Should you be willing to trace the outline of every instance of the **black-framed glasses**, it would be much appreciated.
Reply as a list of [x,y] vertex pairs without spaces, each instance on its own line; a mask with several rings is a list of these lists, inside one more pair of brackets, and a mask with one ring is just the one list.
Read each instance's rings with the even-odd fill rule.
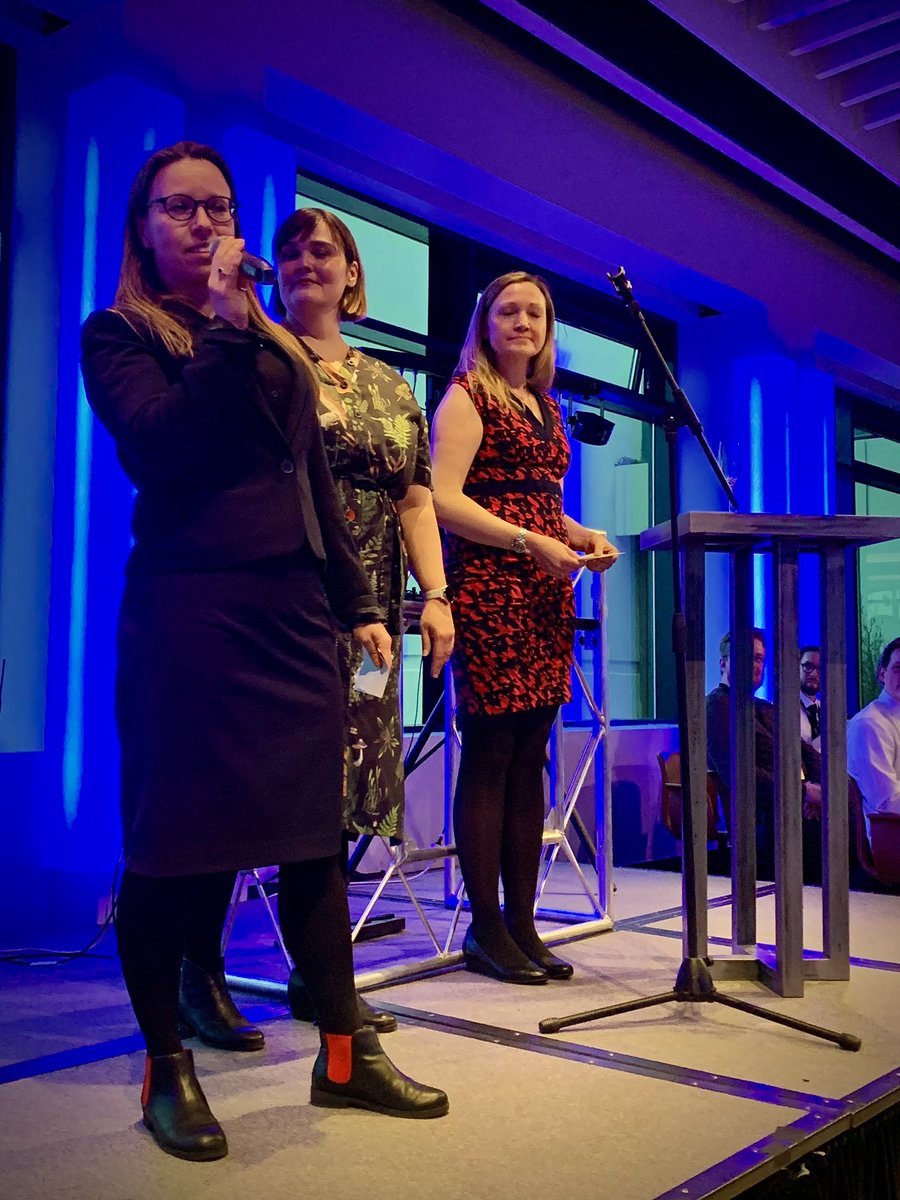
[[203,208],[211,222],[218,224],[226,224],[233,218],[237,205],[231,198],[223,196],[212,196],[204,200],[197,200],[185,194],[173,194],[168,196],[156,198],[148,202],[148,208],[158,204],[170,218],[178,222],[187,222],[193,219],[199,207]]

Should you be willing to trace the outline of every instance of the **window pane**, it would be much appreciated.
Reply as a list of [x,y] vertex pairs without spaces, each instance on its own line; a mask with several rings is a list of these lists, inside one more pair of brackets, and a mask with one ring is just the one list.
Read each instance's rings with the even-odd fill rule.
[[854,435],[854,457],[855,461],[895,472],[900,474],[900,442],[868,433],[858,429]]
[[[897,633],[900,623],[900,538],[892,541],[860,548],[858,552],[858,603],[860,636],[859,662],[860,706],[865,705],[881,691],[875,677],[875,668],[882,649]],[[855,489],[855,509],[858,514],[900,517],[900,494],[857,482]],[[898,443],[887,443],[899,449]]]
[[[634,720],[652,718],[653,666],[649,629],[653,619],[651,577],[653,556],[639,551],[639,534],[652,523],[653,501],[653,429],[647,422],[613,413],[614,427],[607,445],[596,446],[573,443],[573,452],[580,456],[581,494],[581,514],[576,513],[573,498],[567,493],[567,510],[589,528],[603,528],[620,551],[620,559],[607,574],[607,607],[612,619],[608,644],[609,717]],[[576,587],[576,607],[580,616],[592,615],[591,587],[593,576],[585,570]],[[588,720],[588,708],[579,696],[571,711],[566,711],[567,719]],[[577,650],[583,670],[593,688],[593,655]]]
[[638,352],[633,346],[625,345],[557,320],[557,360],[559,366],[586,376],[628,388],[634,385],[634,375]]

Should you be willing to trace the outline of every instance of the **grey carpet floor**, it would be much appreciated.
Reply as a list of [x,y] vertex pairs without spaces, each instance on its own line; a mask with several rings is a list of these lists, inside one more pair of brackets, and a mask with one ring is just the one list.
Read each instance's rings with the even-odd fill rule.
[[[283,1005],[243,995],[239,1001],[262,1018],[268,1046],[257,1055],[231,1055],[199,1046],[195,1052],[203,1086],[229,1138],[229,1158],[214,1164],[188,1164],[161,1154],[140,1124],[139,1095],[144,1058],[133,1039],[134,1025],[114,959],[79,960],[57,968],[0,967],[0,1160],[0,1197],[10,1200],[137,1200],[224,1197],[390,1200],[401,1198],[513,1200],[646,1200],[683,1194],[697,1197],[764,1164],[807,1135],[796,1122],[825,1126],[844,1110],[842,1099],[886,1077],[900,1088],[900,897],[853,896],[852,948],[856,961],[849,982],[808,984],[803,1000],[782,1000],[757,983],[721,984],[722,990],[864,1038],[858,1055],[717,1005],[672,1005],[591,1023],[548,1037],[537,1037],[537,1020],[669,989],[680,959],[679,918],[663,917],[646,932],[630,926],[565,945],[577,971],[573,980],[530,989],[505,986],[458,969],[380,989],[368,997],[401,1010],[401,1030],[384,1038],[385,1048],[405,1072],[448,1090],[452,1109],[445,1119],[413,1123],[360,1112],[319,1110],[308,1105],[309,1075],[317,1044],[316,1030],[288,1019]],[[283,980],[284,971],[258,901],[242,904],[228,958],[231,971]],[[655,872],[618,872],[617,915],[619,920],[678,907],[679,877]],[[361,972],[430,950],[408,903],[396,892],[386,903],[408,917],[405,933],[357,947],[357,965]],[[440,883],[435,872],[417,885],[437,923],[450,920],[440,909]],[[818,892],[807,891],[807,946],[816,949]],[[770,932],[774,901],[764,897],[759,903],[761,940]],[[728,909],[711,910],[710,933],[727,935]],[[563,880],[554,902],[574,903],[578,887]],[[727,881],[712,879],[711,896],[727,892]]]

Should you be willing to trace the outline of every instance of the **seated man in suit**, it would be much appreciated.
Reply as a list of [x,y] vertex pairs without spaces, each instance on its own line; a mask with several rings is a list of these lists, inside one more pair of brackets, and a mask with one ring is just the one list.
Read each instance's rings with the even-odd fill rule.
[[877,669],[877,680],[882,686],[881,694],[852,718],[848,724],[848,768],[862,794],[865,813],[890,812],[900,814],[900,638],[896,638],[884,648]]
[[[756,804],[757,878],[774,880],[774,706],[764,699],[754,698]],[[725,812],[730,812],[729,789],[731,754],[730,715],[730,672],[731,658],[730,635],[726,634],[719,643],[721,683],[706,697],[708,767],[718,774]],[[803,819],[803,877],[805,883],[821,883],[821,757],[811,745],[801,743],[801,752],[804,781],[802,791]],[[766,656],[765,634],[755,627],[752,631],[753,662],[752,687],[754,693],[762,683]],[[748,634],[743,650],[748,653],[752,639]]]

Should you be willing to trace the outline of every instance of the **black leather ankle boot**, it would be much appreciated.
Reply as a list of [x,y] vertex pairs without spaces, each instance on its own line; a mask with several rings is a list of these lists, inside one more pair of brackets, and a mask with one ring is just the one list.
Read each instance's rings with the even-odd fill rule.
[[[317,1017],[311,996],[298,969],[293,969],[289,977],[288,986],[288,1003],[294,1020],[316,1023]],[[397,1029],[397,1020],[392,1014],[372,1008],[362,996],[357,993],[359,1020],[362,1025],[373,1029],[380,1034],[391,1032]]]
[[143,1122],[162,1150],[174,1156],[193,1161],[211,1161],[227,1155],[227,1142],[223,1131],[213,1115],[194,1072],[192,1052],[186,1049],[176,1054],[147,1058],[142,1098]]
[[222,1049],[236,1051],[255,1051],[263,1048],[265,1041],[263,1032],[249,1023],[237,1009],[227,987],[224,971],[224,961],[215,973],[209,973],[184,958],[182,965],[179,1001],[179,1014],[183,1027],[183,1035],[195,1035],[207,1044]]
[[448,1098],[443,1091],[420,1084],[399,1071],[383,1051],[374,1030],[362,1029],[351,1035],[321,1034],[321,1048],[313,1068],[311,1095],[311,1104],[324,1107],[356,1107],[396,1117],[425,1119],[443,1116],[449,1111]]

